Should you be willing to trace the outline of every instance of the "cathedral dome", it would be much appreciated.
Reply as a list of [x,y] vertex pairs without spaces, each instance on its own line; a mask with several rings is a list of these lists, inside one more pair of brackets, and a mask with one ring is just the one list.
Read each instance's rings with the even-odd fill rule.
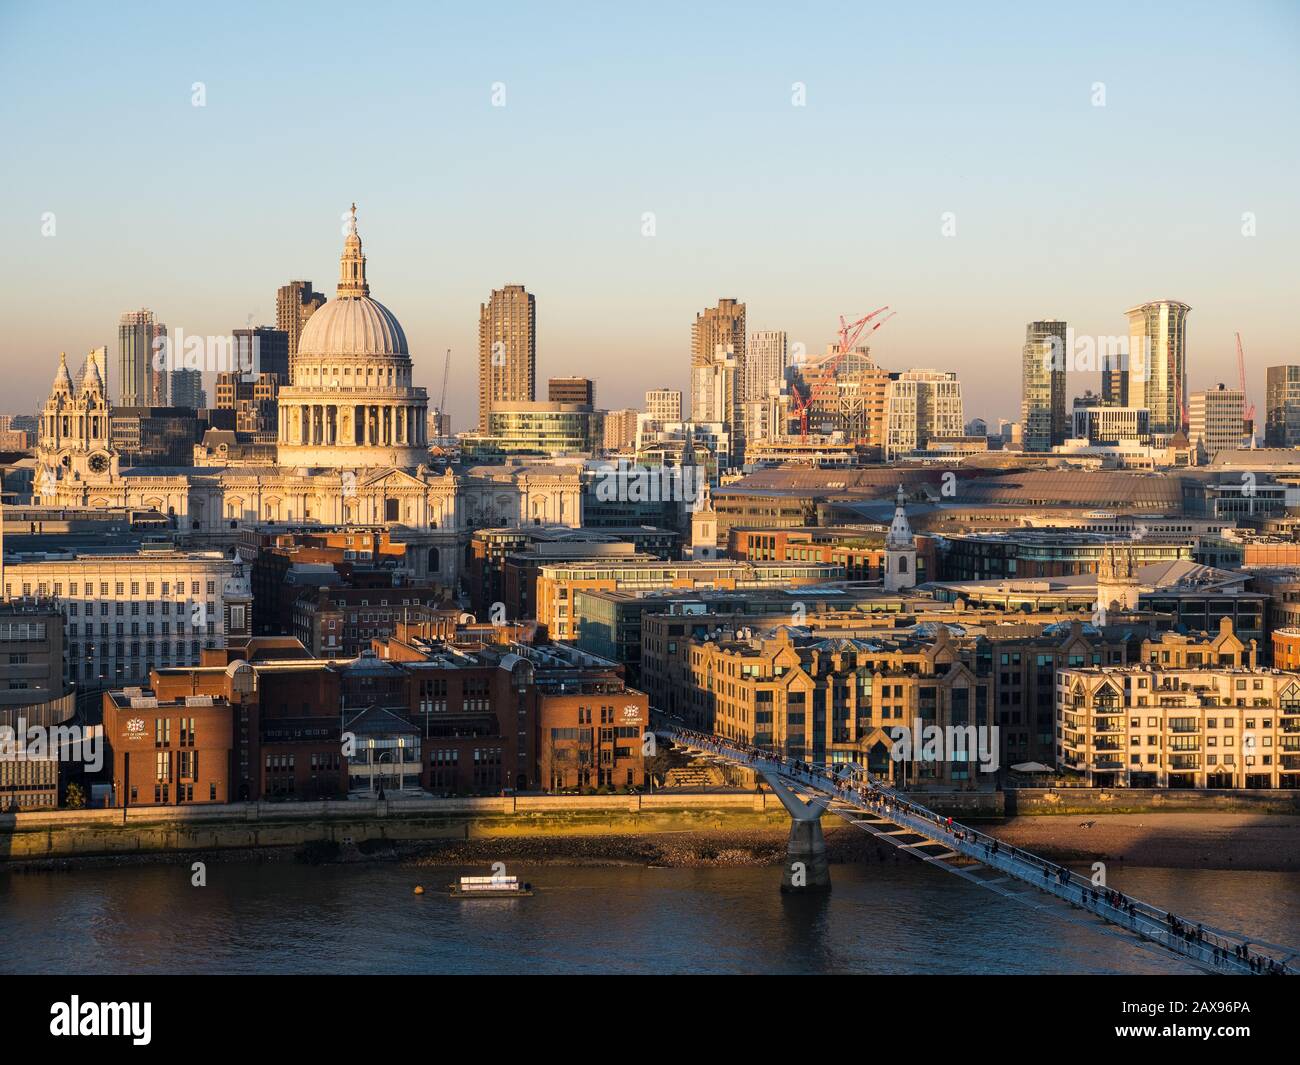
[[396,317],[384,306],[371,298],[366,275],[366,262],[356,224],[356,207],[353,203],[343,253],[340,260],[340,276],[336,298],[313,313],[304,325],[298,342],[297,357],[342,356],[390,356],[409,357],[406,337]]
[[304,324],[290,366],[290,383],[277,391],[278,425],[277,459],[281,464],[315,469],[416,468],[428,461],[427,393],[411,383],[413,369],[407,339],[395,315],[371,297],[354,203],[346,234],[336,298],[313,312]]
[[391,311],[368,296],[355,297],[340,297],[328,302],[312,314],[304,326],[298,344],[298,356],[409,356],[406,337],[400,324]]

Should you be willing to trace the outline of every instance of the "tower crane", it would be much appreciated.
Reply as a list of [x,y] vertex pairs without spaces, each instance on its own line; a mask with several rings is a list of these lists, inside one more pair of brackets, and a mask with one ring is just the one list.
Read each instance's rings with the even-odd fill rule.
[[1242,414],[1243,420],[1243,425],[1249,425],[1253,445],[1254,435],[1254,422],[1256,415],[1256,409],[1254,404],[1250,403],[1247,392],[1247,382],[1244,353],[1240,333],[1236,331],[1235,336],[1237,362],[1239,378],[1239,386],[1243,396]]
[[[833,388],[840,365],[865,332],[872,333],[897,314],[886,305],[850,324],[841,314],[838,332],[839,341],[838,350],[823,364],[822,374],[805,395],[801,395],[797,387],[791,385],[793,412],[799,419],[801,440],[807,441],[809,424],[809,411],[815,403]],[[886,311],[891,311],[883,318],[875,319]]]
[[439,404],[438,408],[440,424],[446,416],[446,399],[449,373],[451,362],[451,350],[449,347],[446,351],[442,384]]

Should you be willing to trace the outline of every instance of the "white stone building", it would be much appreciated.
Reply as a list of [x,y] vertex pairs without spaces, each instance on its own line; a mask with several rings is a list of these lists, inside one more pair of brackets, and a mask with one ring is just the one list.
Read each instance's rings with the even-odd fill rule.
[[201,650],[225,647],[228,639],[246,636],[250,630],[251,594],[242,562],[219,551],[183,551],[147,545],[137,550],[96,552],[79,551],[14,553],[6,556],[0,571],[0,583],[5,599],[48,598],[59,604],[65,618],[66,679],[84,688],[106,684],[118,685],[146,680],[150,668],[198,663]]
[[92,363],[76,390],[62,361],[42,417],[35,496],[45,505],[100,508],[152,508],[173,519],[177,528],[210,545],[234,544],[240,523],[269,522],[406,526],[406,538],[427,548],[413,552],[411,577],[456,586],[465,543],[475,527],[543,523],[581,526],[582,485],[580,467],[530,463],[435,470],[428,450],[426,393],[412,383],[413,365],[404,331],[394,314],[371,297],[354,212],[342,255],[337,295],[306,320],[290,369],[292,382],[278,391],[280,437],[274,465],[122,468],[111,446],[110,410]]

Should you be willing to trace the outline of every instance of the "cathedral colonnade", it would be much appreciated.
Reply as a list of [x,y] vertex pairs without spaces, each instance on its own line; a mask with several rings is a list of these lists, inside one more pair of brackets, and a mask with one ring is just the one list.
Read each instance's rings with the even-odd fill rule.
[[343,404],[333,397],[328,401],[311,403],[281,401],[278,443],[292,446],[401,446],[424,447],[428,445],[425,407],[414,403],[387,403]]

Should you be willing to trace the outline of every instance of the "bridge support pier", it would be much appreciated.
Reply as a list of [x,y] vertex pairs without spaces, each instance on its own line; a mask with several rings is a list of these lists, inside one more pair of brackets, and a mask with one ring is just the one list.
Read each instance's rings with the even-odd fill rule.
[[828,891],[831,886],[825,842],[820,817],[806,819],[796,818],[792,820],[781,887],[782,892],[795,893],[807,891]]
[[821,819],[826,807],[812,800],[806,802],[797,797],[775,773],[760,769],[761,774],[791,816],[792,823],[789,836],[781,889],[783,893],[826,891],[830,889],[830,877]]

